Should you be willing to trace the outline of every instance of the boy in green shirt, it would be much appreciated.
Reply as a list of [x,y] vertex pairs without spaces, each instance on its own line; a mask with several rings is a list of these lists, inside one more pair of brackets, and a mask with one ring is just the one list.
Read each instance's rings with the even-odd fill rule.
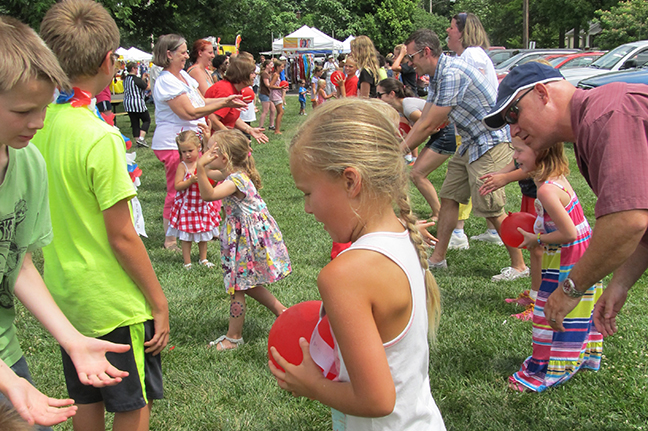
[[67,87],[67,79],[54,56],[32,29],[12,18],[0,16],[0,112],[0,403],[10,403],[27,422],[47,426],[61,422],[74,415],[77,409],[73,400],[58,400],[46,397],[32,386],[30,374],[16,335],[14,294],[52,334],[74,361],[80,382],[100,387],[118,383],[129,374],[118,370],[105,359],[106,352],[126,352],[130,346],[115,344],[83,336],[68,321],[57,306],[32,262],[31,252],[48,244],[53,239],[48,204],[47,174],[42,156],[29,141],[42,126],[46,108],[52,99],[55,86]]
[[114,430],[148,430],[151,400],[163,398],[160,354],[167,343],[169,335],[168,305],[143,244],[133,226],[129,203],[135,191],[127,169],[124,140],[118,131],[99,119],[94,108],[93,98],[110,83],[114,75],[119,43],[119,31],[112,17],[100,4],[90,0],[67,0],[56,4],[46,13],[40,28],[42,37],[55,54],[71,82],[74,91],[62,93],[48,110],[43,128],[33,141],[46,161],[50,188],[50,206],[54,236],[52,243],[43,249],[45,263],[44,279],[57,304],[75,327],[84,335],[132,345],[129,352],[111,356],[114,364],[130,373],[118,386],[96,389],[80,385],[68,354],[62,352],[68,394],[77,401],[78,411],[73,420],[75,430],[104,429],[104,410],[115,412]]

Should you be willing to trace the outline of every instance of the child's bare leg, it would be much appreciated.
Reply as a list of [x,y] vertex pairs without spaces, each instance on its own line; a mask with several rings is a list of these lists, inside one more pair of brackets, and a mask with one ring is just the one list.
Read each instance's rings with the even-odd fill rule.
[[102,401],[97,403],[87,404],[78,404],[78,409],[72,420],[73,422],[73,427],[74,431],[105,431],[105,420],[104,405]]
[[207,242],[199,242],[198,244],[199,254],[199,258],[201,262],[207,259]]
[[176,242],[176,237],[172,236],[167,236],[166,233],[168,231],[169,225],[169,220],[165,218],[163,218],[163,228],[165,235],[164,247],[166,248],[170,247],[174,245],[177,247]]
[[181,241],[182,245],[182,252],[183,256],[184,264],[187,265],[191,263],[191,249],[192,243],[189,241]]
[[149,429],[150,409],[148,405],[138,410],[126,412],[119,412],[115,414],[113,425],[113,431],[148,431]]
[[543,247],[536,247],[530,250],[530,262],[531,284],[531,290],[537,292],[538,292],[541,285],[542,279],[542,267]]
[[[242,339],[242,331],[245,319],[246,306],[245,301],[245,293],[242,291],[237,291],[231,296],[230,311],[229,326],[226,336],[232,339]],[[225,339],[216,345],[217,350],[225,350],[239,347],[228,340]]]
[[277,316],[279,316],[286,308],[268,289],[261,285],[260,285],[250,289],[249,289],[244,292],[251,297],[256,300],[267,308]]

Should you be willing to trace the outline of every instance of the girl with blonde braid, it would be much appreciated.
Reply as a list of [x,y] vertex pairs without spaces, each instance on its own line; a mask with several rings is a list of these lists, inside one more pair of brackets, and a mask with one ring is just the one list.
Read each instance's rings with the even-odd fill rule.
[[[431,395],[429,383],[429,338],[435,333],[440,311],[439,289],[428,267],[424,245],[409,203],[406,166],[400,152],[396,125],[378,105],[382,102],[351,98],[346,98],[323,105],[306,121],[293,139],[289,148],[291,170],[296,186],[305,195],[305,211],[314,215],[335,242],[353,244],[322,269],[318,277],[318,288],[324,304],[320,314],[328,317],[336,346],[324,360],[311,349],[306,339],[300,339],[304,360],[300,365],[291,365],[272,347],[271,353],[284,372],[270,363],[270,368],[280,387],[294,394],[318,400],[332,408],[334,429],[357,430],[362,429],[445,430],[441,415]],[[334,365],[324,372],[333,371],[337,376],[334,381],[327,380],[318,366],[325,363]]]

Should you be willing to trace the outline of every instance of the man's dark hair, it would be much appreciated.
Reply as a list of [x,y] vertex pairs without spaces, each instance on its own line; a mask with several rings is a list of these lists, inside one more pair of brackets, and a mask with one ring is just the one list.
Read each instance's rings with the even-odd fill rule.
[[438,37],[435,32],[429,29],[424,28],[414,31],[403,44],[408,45],[413,41],[415,45],[417,51],[429,47],[434,57],[439,57],[442,52],[440,41]]

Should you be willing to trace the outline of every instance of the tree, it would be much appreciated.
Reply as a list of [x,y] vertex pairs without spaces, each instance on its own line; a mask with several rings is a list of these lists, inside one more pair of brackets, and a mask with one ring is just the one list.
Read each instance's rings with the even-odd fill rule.
[[627,0],[621,2],[616,6],[607,11],[603,10],[597,10],[596,14],[601,25],[602,29],[596,40],[598,45],[603,49],[611,49],[621,44],[643,39],[648,39],[648,1],[644,0]]

